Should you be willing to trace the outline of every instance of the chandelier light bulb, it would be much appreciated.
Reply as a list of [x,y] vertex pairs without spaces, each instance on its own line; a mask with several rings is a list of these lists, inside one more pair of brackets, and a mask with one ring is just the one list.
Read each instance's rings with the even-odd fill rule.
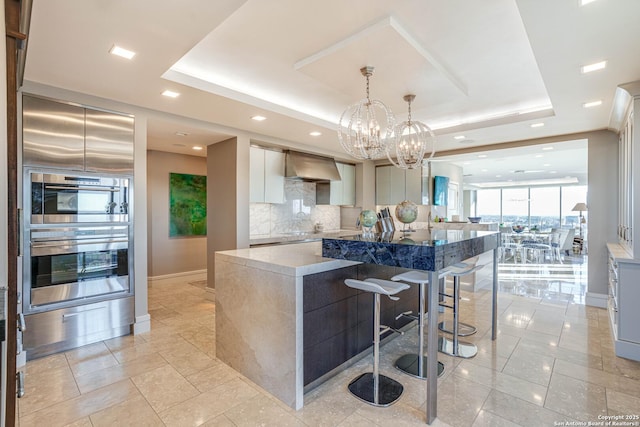
[[369,80],[375,68],[368,66],[360,69],[362,75],[366,77],[366,98],[348,107],[341,116],[338,127],[338,138],[344,150],[354,158],[365,160],[378,159],[384,157],[387,151],[387,145],[392,141],[395,124],[394,116],[390,109],[380,101],[370,99],[369,88]]

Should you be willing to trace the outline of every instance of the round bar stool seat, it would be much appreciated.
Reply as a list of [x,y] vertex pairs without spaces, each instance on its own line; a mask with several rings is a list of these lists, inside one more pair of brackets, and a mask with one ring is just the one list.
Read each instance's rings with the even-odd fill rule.
[[[394,295],[401,291],[409,289],[408,285],[381,279],[369,278],[363,281],[355,279],[346,279],[345,284],[352,288],[373,293],[374,299],[374,355],[373,372],[364,373],[352,380],[348,386],[349,391],[360,400],[375,406],[389,406],[399,399],[403,392],[403,386],[395,380],[386,376],[379,374],[379,346],[381,330],[380,319],[380,295],[385,295],[394,300],[399,300]],[[391,330],[391,328],[384,326],[383,331]]]
[[439,336],[438,343],[440,352],[456,357],[471,358],[477,354],[477,346],[471,343],[459,341],[459,313],[458,309],[460,278],[473,273],[484,267],[484,265],[474,265],[463,263],[459,263],[448,267],[443,274],[454,277],[453,292],[451,296],[453,300],[452,306],[446,306],[453,309],[453,319],[452,326],[453,340],[443,336]]
[[[427,379],[426,368],[428,359],[424,354],[424,327],[426,311],[425,308],[426,287],[429,283],[429,276],[427,272],[413,270],[396,275],[391,278],[392,281],[403,281],[419,285],[419,312],[417,317],[419,341],[418,348],[418,353],[405,354],[395,361],[396,368],[412,376],[423,379]],[[438,362],[438,377],[444,373],[444,366],[442,362]],[[415,315],[410,317],[415,319]]]

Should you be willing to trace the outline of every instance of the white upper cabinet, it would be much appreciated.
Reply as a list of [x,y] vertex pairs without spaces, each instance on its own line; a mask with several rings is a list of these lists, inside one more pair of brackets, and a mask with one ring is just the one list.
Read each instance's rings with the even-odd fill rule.
[[421,169],[404,170],[393,166],[380,166],[376,168],[376,205],[392,205],[397,204],[405,200],[410,200],[419,205],[422,200],[421,190],[422,186],[421,177]]
[[330,205],[344,205],[355,206],[355,166],[353,165],[341,163],[335,163],[341,176],[341,181],[330,181]]
[[250,147],[250,203],[284,203],[284,187],[285,157],[284,153],[263,149],[256,147]]

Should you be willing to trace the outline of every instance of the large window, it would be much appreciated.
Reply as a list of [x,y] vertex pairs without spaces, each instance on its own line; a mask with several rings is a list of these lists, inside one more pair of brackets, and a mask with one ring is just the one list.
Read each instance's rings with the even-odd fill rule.
[[539,187],[535,188],[530,188],[530,227],[536,226],[541,230],[555,228],[560,228],[560,187]]
[[477,195],[475,215],[481,217],[483,222],[501,222],[501,189],[488,189],[486,190],[478,190]]
[[[477,205],[475,214],[487,222],[498,222],[507,225],[522,225],[526,227],[536,227],[541,230],[548,230],[552,228],[566,227],[580,229],[580,212],[572,211],[573,207],[579,202],[586,203],[587,193],[587,186],[556,186],[554,187],[537,187],[490,189],[477,190]],[[586,226],[583,222],[583,232]]]

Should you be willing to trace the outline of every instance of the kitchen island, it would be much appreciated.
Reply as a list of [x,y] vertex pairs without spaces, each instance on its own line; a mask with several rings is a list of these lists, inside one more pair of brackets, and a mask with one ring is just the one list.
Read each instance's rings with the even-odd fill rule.
[[[424,232],[414,233],[410,239],[396,232],[397,239],[385,235],[386,241],[360,235],[329,238],[316,242],[261,247],[215,252],[216,344],[217,357],[293,408],[301,409],[305,390],[318,384],[350,360],[370,348],[372,329],[372,300],[370,294],[355,291],[343,284],[345,278],[365,279],[369,277],[387,278],[412,268],[442,268],[497,247],[498,233],[474,231],[442,231],[433,231],[434,240],[426,239]],[[382,308],[382,322],[395,328],[403,328],[409,321],[395,318],[398,313],[417,309],[418,299],[417,286],[405,291],[399,302],[385,301]],[[345,259],[358,251],[353,250],[353,244],[369,246],[376,258]],[[389,252],[390,245],[403,246],[387,259],[383,253]],[[323,246],[333,246],[334,252],[323,254]],[[437,287],[434,287],[436,308],[430,312],[437,313]],[[402,261],[393,263],[399,254]],[[382,252],[379,245],[387,245]],[[351,244],[351,250],[344,249]]]
[[439,286],[432,286],[439,282],[439,273],[449,266],[493,249],[492,339],[496,339],[497,315],[497,276],[499,232],[459,230],[419,230],[414,233],[372,234],[323,239],[323,256],[339,259],[355,261],[371,264],[428,271],[430,284],[427,296],[428,303],[427,308],[427,353],[426,420],[429,425],[437,418],[437,368],[438,336]]

